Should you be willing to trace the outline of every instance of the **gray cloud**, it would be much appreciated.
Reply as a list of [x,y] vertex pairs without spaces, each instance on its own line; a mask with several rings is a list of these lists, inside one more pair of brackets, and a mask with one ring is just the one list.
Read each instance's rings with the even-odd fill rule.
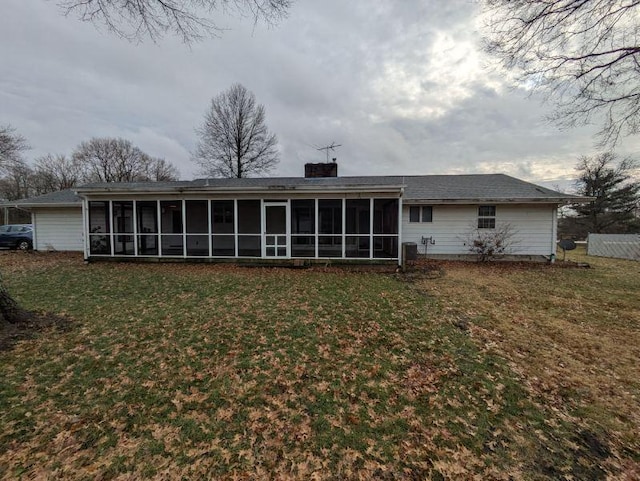
[[[335,141],[344,145],[337,150],[342,175],[405,173],[503,172],[547,184],[568,184],[577,155],[592,153],[594,128],[586,127],[562,132],[542,120],[547,108],[523,91],[506,89],[500,74],[483,68],[487,61],[479,51],[476,3],[462,0],[449,2],[297,1],[289,18],[276,28],[254,25],[249,19],[223,18],[228,29],[219,37],[187,47],[173,37],[154,43],[133,44],[61,15],[53,2],[5,0],[0,25],[0,123],[11,123],[32,143],[31,159],[49,152],[68,153],[80,142],[94,136],[123,136],[153,155],[164,157],[178,165],[185,179],[197,174],[189,153],[196,143],[195,128],[200,124],[211,98],[234,82],[242,82],[266,106],[268,126],[279,136],[282,159],[275,175],[301,175],[303,162],[323,160],[323,154],[313,148]],[[637,153],[638,141],[629,138],[621,145],[621,153]]]

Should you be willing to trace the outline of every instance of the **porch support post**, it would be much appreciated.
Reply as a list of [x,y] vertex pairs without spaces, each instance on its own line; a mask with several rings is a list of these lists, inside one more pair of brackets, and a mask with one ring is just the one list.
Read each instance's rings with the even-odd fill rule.
[[182,227],[183,247],[183,258],[187,258],[187,238],[186,229],[186,201],[184,198],[180,200],[181,204],[182,214]]
[[315,236],[315,258],[317,259],[319,256],[319,248],[318,244],[319,240],[319,234],[318,230],[319,226],[319,221],[318,217],[319,213],[319,200],[317,197],[315,200],[314,198],[315,220],[315,224],[314,228]]
[[261,258],[266,258],[266,213],[264,205],[264,199],[260,199],[260,217],[261,225],[260,230]]
[[374,222],[375,210],[374,212],[375,202],[373,197],[369,199],[370,201],[369,211],[370,213],[369,219],[370,223],[369,228],[370,231],[369,236],[370,245],[369,252],[369,259],[374,259],[374,237],[373,239],[374,233]]
[[133,229],[134,251],[134,256],[138,257],[138,246],[137,223],[137,201],[133,199],[133,211],[132,215]]
[[346,199],[344,196],[342,199],[342,217],[341,221],[342,243],[342,259],[346,258],[346,203]]
[[209,257],[213,257],[212,248],[212,211],[211,207],[212,203],[211,199],[207,199],[207,203],[208,235],[208,241]]
[[403,196],[404,188],[402,188],[400,194],[398,201],[398,247],[397,245],[398,250],[397,254],[398,258],[398,265],[402,268],[402,229],[403,221],[402,223],[403,209]]
[[84,260],[87,261],[89,257],[90,248],[89,250],[90,243],[89,228],[89,214],[88,201],[85,197],[82,200],[82,206],[83,228],[83,248]]
[[234,233],[235,253],[235,257],[238,258],[238,243],[239,245],[238,238],[238,199],[234,197],[233,203],[234,201],[234,217],[233,215],[234,223]]
[[162,242],[163,238],[162,235],[162,212],[161,203],[160,199],[156,199],[156,207],[157,223],[157,227],[158,257],[162,257],[164,254],[162,251]]
[[108,202],[109,208],[109,216],[107,220],[107,226],[109,227],[109,231],[110,247],[111,251],[110,255],[114,258],[115,252],[115,241],[113,221],[113,201],[109,200]]

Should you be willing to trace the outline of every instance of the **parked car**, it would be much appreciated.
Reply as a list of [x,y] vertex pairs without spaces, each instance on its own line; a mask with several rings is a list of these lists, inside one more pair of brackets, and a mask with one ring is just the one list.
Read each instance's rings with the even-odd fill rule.
[[0,247],[5,247],[23,250],[28,250],[32,248],[33,244],[33,224],[8,224],[0,226]]

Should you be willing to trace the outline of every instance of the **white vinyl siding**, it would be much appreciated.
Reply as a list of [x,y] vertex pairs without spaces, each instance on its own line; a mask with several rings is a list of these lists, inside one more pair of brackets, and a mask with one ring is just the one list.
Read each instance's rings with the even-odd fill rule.
[[[433,223],[415,223],[409,222],[409,201],[405,201],[402,223],[402,242],[417,242],[419,253],[424,253],[424,247],[421,242],[423,237],[431,237],[436,243],[427,245],[427,253],[435,255],[459,255],[469,254],[468,248],[464,245],[469,230],[477,228],[478,218],[478,205],[433,205]],[[515,234],[514,238],[515,242],[511,253],[517,255],[549,255],[555,251],[554,237],[556,205],[545,204],[541,205],[523,204],[512,205],[502,204],[496,204],[496,220],[497,224],[510,223]]]
[[82,211],[79,204],[78,207],[66,208],[49,208],[33,209],[34,233],[34,249],[41,251],[57,250],[58,251],[83,251],[83,230]]

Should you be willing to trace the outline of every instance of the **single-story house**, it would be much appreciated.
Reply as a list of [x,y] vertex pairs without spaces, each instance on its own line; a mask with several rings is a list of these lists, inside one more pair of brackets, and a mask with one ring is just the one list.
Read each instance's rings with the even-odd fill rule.
[[39,196],[11,202],[4,205],[29,211],[31,215],[31,222],[34,226],[33,237],[33,249],[40,251],[84,251],[82,200],[73,190],[63,190]]
[[11,204],[30,210],[35,228],[34,248],[38,250],[81,250],[89,261],[103,258],[198,259],[274,259],[400,261],[403,242],[417,243],[419,253],[435,256],[468,256],[470,231],[489,232],[508,223],[514,236],[511,255],[529,258],[548,258],[555,253],[558,205],[579,202],[584,198],[561,193],[502,174],[474,175],[430,175],[337,177],[337,164],[306,164],[305,177],[218,179],[165,182],[91,183],[75,189],[24,200]]

